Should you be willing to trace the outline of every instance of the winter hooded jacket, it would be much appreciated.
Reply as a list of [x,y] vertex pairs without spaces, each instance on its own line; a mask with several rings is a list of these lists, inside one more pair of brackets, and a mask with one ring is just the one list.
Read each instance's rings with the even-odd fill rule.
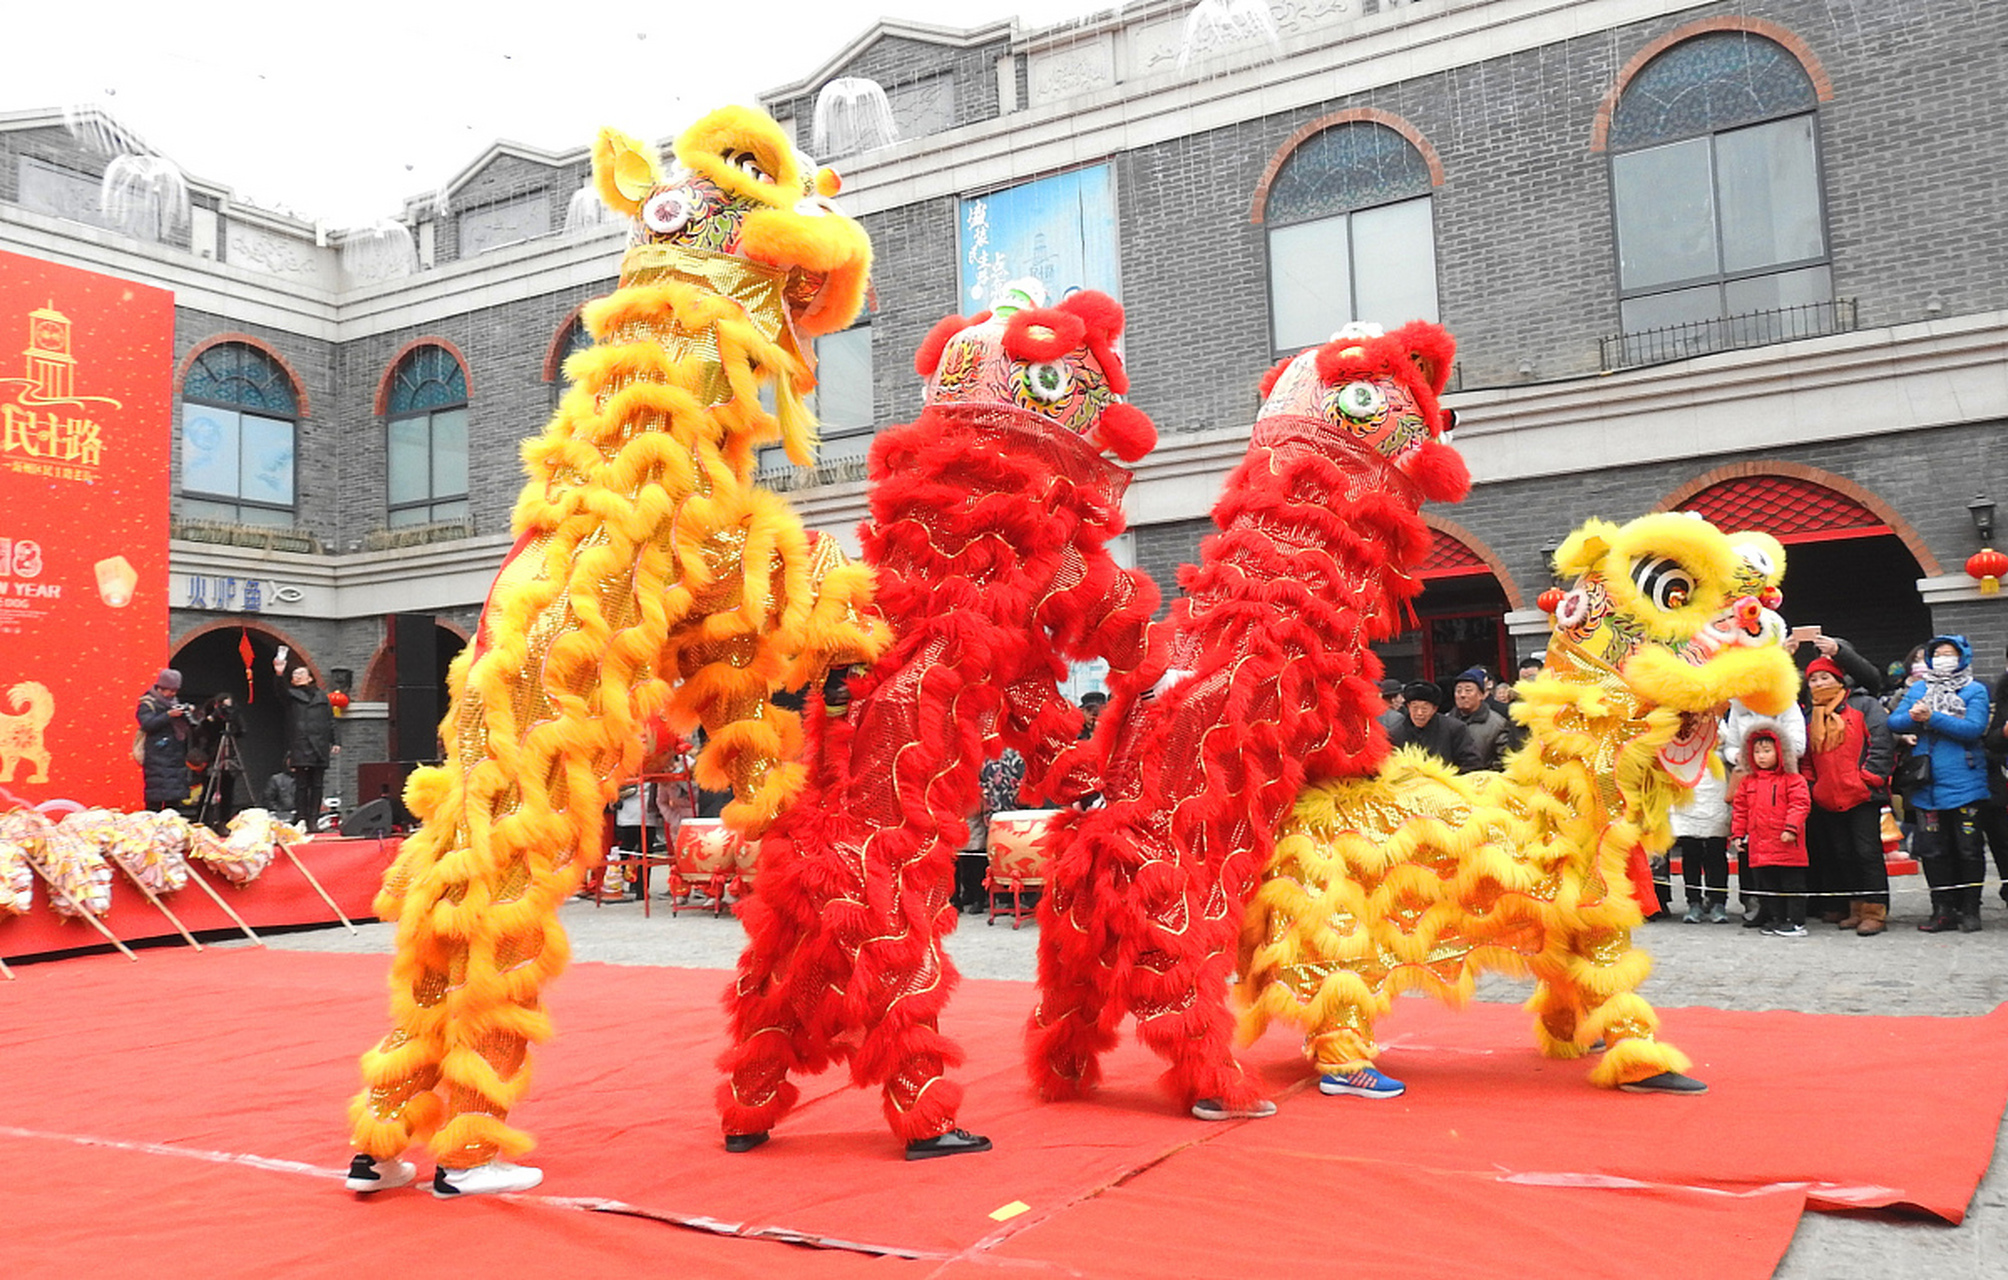
[[1815,804],[1828,812],[1844,812],[1885,796],[1893,753],[1886,712],[1873,697],[1853,691],[1837,707],[1835,713],[1842,728],[1842,741],[1830,750],[1811,749],[1801,761],[1801,771],[1808,781]]
[[[1939,645],[1950,642],[1957,650],[1961,661],[1954,672],[1943,674],[1932,671],[1912,682],[1888,717],[1892,733],[1916,733],[1917,743],[1911,754],[1926,754],[1931,760],[1932,784],[1905,797],[1908,803],[1923,811],[1956,809],[1985,800],[1989,790],[1982,736],[1989,717],[1990,697],[1986,686],[1971,677],[1971,646],[1963,635],[1936,635],[1926,649],[1926,662]],[[1931,709],[1927,720],[1914,721],[1912,711],[1921,701]]]
[[[1811,804],[1810,791],[1805,779],[1796,772],[1796,759],[1775,728],[1767,725],[1750,729],[1744,741],[1745,760],[1732,784],[1732,834],[1747,841],[1740,863],[1744,866],[1807,866],[1804,831]],[[1766,738],[1779,745],[1777,765],[1767,770],[1756,769],[1749,759],[1751,745]],[[1789,830],[1792,839],[1783,838]]]

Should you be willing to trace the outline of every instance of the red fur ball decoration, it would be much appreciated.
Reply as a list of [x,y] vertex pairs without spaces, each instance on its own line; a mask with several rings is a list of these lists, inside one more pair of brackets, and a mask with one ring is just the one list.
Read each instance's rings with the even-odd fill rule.
[[1095,442],[1127,463],[1137,461],[1155,447],[1157,434],[1153,423],[1143,411],[1128,403],[1117,403],[1109,406],[1100,417],[1095,432]]
[[1437,502],[1460,502],[1469,493],[1471,478],[1467,466],[1459,451],[1435,441],[1427,441],[1422,444],[1406,469],[1428,499]]
[[1007,325],[1003,340],[1004,348],[1013,358],[1029,362],[1047,362],[1060,359],[1082,343],[1087,327],[1083,320],[1070,312],[1047,308],[1021,310],[1012,315]]
[[1060,308],[1080,317],[1086,326],[1086,342],[1103,371],[1113,392],[1119,395],[1126,394],[1129,388],[1129,381],[1121,359],[1115,352],[1113,344],[1123,331],[1125,320],[1123,308],[1111,296],[1095,291],[1083,291],[1069,296],[1061,302]]

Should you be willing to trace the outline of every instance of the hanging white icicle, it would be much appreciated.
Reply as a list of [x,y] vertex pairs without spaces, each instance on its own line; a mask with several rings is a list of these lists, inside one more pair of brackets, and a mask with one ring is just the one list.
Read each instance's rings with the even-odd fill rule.
[[1177,68],[1182,71],[1195,56],[1201,58],[1236,50],[1250,42],[1259,41],[1266,47],[1265,58],[1273,59],[1281,54],[1282,38],[1266,0],[1199,0],[1188,16],[1182,32]]
[[592,182],[588,182],[570,197],[565,214],[562,232],[564,236],[584,236],[602,228],[624,223],[625,219],[608,209]]
[[116,155],[107,166],[100,185],[100,207],[110,225],[138,239],[156,242],[165,241],[172,232],[190,224],[190,195],[180,168],[162,155]]
[[340,263],[342,271],[354,282],[367,283],[402,278],[413,274],[416,269],[415,243],[408,227],[394,220],[386,219],[365,227],[345,231],[340,238]]
[[817,156],[826,159],[857,153],[888,145],[898,140],[898,129],[884,88],[872,79],[845,77],[829,81],[818,94],[813,117],[812,146]]

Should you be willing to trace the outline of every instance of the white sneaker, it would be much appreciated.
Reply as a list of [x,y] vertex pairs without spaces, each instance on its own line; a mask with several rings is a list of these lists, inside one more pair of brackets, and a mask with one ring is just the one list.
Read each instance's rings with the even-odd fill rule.
[[541,1184],[542,1170],[497,1160],[467,1169],[450,1169],[444,1166],[437,1168],[431,1192],[438,1198],[451,1199],[466,1195],[503,1194],[527,1191]]
[[1196,1118],[1209,1121],[1222,1121],[1236,1119],[1254,1119],[1272,1117],[1278,1111],[1274,1102],[1264,1099],[1258,1100],[1244,1108],[1230,1108],[1219,1098],[1206,1098],[1196,1101],[1191,1108],[1191,1114]]
[[412,1183],[416,1173],[416,1166],[409,1162],[393,1159],[379,1161],[359,1152],[353,1157],[344,1185],[350,1191],[365,1194],[403,1187]]

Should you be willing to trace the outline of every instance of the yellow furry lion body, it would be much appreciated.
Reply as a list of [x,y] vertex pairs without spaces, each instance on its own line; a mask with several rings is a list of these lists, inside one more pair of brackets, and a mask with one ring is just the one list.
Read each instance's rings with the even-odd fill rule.
[[[364,1087],[350,1108],[356,1149],[381,1161],[426,1138],[443,1167],[466,1168],[527,1150],[532,1140],[505,1120],[529,1084],[528,1045],[551,1034],[540,991],[569,960],[558,911],[599,857],[603,808],[638,763],[647,720],[707,729],[699,782],[736,793],[726,819],[749,831],[769,821],[801,783],[798,724],[767,701],[774,688],[836,664],[870,659],[885,645],[884,626],[868,619],[869,573],[805,531],[784,501],[752,483],[757,448],[780,439],[804,462],[813,443],[799,394],[814,378],[794,335],[845,325],[860,305],[870,248],[860,228],[831,209],[800,213],[835,181],[803,172],[781,130],[759,113],[731,107],[697,123],[678,142],[679,167],[665,176],[647,147],[609,131],[595,150],[595,174],[606,201],[638,219],[617,292],[584,309],[594,345],[566,362],[571,388],[547,429],[523,448],[528,477],[513,517],[519,541],[492,588],[476,640],[450,670],[443,766],[414,773],[406,799],[424,826],[406,840],[376,904],[399,928],[391,976],[393,1029],[363,1060]],[[761,408],[762,386],[775,390],[777,413]]]

